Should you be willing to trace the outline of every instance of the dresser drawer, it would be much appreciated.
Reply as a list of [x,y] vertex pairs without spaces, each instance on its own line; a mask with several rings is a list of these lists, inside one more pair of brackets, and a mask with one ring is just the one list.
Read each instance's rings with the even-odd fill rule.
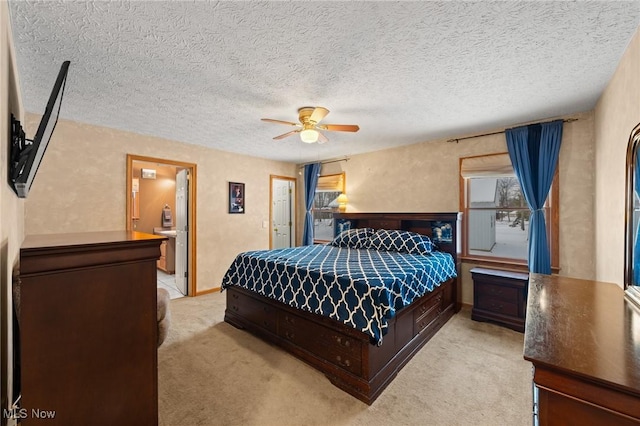
[[276,333],[276,324],[277,318],[275,314],[274,309],[270,306],[245,295],[237,293],[232,293],[228,299],[228,305],[227,309],[240,314],[245,318],[257,325],[271,332]]
[[328,348],[326,360],[335,365],[343,369],[351,372],[357,375],[361,375],[361,354],[360,343],[357,341],[357,350],[355,345],[352,349],[327,345],[325,346]]
[[438,316],[442,309],[442,292],[438,292],[436,295],[427,300],[415,309],[413,313],[414,315],[414,335],[419,334],[424,329],[428,327]]
[[[279,335],[297,346],[314,354],[326,361],[352,373],[360,375],[362,363],[361,359],[362,353],[361,342],[357,340],[336,332],[327,329],[293,314],[281,312],[278,317],[278,335]],[[301,329],[305,329],[305,334],[297,332]]]

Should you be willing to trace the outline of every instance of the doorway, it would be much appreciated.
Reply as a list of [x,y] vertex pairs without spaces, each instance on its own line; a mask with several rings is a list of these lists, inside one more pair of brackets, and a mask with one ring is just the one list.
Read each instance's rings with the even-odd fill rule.
[[196,168],[196,164],[127,154],[126,224],[128,230],[136,231],[165,236],[169,238],[161,245],[161,256],[158,262],[158,286],[168,289],[172,298],[196,295]]
[[270,175],[270,245],[271,249],[294,247],[296,243],[295,222],[295,192],[296,178]]

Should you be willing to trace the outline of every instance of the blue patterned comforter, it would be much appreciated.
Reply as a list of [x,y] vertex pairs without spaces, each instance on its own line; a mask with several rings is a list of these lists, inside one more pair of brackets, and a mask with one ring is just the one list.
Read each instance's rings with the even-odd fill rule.
[[435,251],[428,255],[412,255],[398,252],[334,247],[327,245],[312,245],[292,248],[244,252],[238,255],[222,279],[222,290],[231,286],[239,286],[299,309],[329,317],[370,335],[373,342],[380,345],[388,325],[388,320],[394,317],[397,311],[433,289],[448,279],[456,276],[455,264],[450,254]]

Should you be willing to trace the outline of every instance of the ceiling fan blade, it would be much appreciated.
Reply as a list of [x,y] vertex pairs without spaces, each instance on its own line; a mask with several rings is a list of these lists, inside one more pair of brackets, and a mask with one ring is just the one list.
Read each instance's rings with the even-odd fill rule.
[[320,144],[322,144],[329,141],[329,140],[323,133],[319,132],[318,133],[318,141],[316,141]]
[[331,131],[357,132],[359,130],[359,126],[358,125],[354,125],[332,124],[326,124],[324,125],[318,125],[317,127],[324,130]]
[[302,130],[294,130],[275,137],[272,139],[277,140],[282,139],[292,135],[296,133],[298,133]]
[[261,120],[266,122],[270,122],[280,124],[282,124],[294,126],[300,126],[300,124],[286,121],[272,119],[266,118],[262,118]]
[[316,107],[309,118],[309,121],[314,121],[312,122],[319,123],[329,112],[329,110],[325,108],[321,107]]

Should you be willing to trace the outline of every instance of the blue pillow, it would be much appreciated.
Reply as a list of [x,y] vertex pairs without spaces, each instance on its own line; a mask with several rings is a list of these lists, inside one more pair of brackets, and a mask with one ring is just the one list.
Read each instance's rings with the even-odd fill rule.
[[412,254],[427,254],[432,253],[433,245],[429,237],[409,231],[395,230],[389,230],[379,229],[369,240],[366,248],[379,250],[394,251]]
[[354,229],[349,229],[342,232],[337,236],[334,239],[330,244],[337,247],[360,248],[364,248],[368,243],[369,239],[375,232],[375,230],[371,228],[358,228]]

